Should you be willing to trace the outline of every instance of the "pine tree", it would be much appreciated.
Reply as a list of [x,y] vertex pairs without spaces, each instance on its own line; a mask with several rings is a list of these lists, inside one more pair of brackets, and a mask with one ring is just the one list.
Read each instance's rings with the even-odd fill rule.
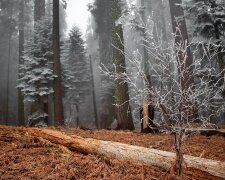
[[214,0],[184,0],[183,7],[185,9],[186,13],[186,17],[192,20],[194,25],[193,27],[194,31],[193,32],[193,36],[198,37],[198,36],[206,40],[207,41],[211,38],[215,39],[213,40],[218,40],[223,37],[224,39],[225,25],[225,5],[224,1]]
[[48,116],[44,111],[43,106],[44,101],[47,101],[47,96],[54,92],[51,86],[52,81],[53,83],[54,77],[52,67],[52,55],[53,57],[52,48],[52,28],[50,20],[42,19],[44,20],[37,21],[35,25],[33,35],[25,44],[24,53],[23,57],[24,65],[20,65],[20,71],[23,72],[20,76],[18,88],[20,89],[24,96],[24,102],[31,102],[36,103],[32,114],[30,115],[28,125],[34,125],[44,120],[45,117]]
[[[76,93],[77,91],[78,95],[78,96],[89,91],[90,75],[88,72],[90,72],[90,67],[89,62],[86,56],[85,44],[83,39],[82,38],[82,34],[79,29],[75,26],[71,30],[69,34],[69,38],[66,43],[67,48],[64,48],[64,52],[62,52],[65,57],[64,62],[65,60],[68,67],[68,68],[72,74],[73,78],[74,76],[73,82],[73,86]],[[76,99],[73,100],[76,101]]]
[[90,72],[90,63],[87,58],[86,55],[85,43],[83,39],[82,38],[82,34],[79,29],[75,26],[71,29],[71,30],[69,34],[69,38],[65,41],[61,50],[62,67],[63,77],[63,82],[64,89],[66,88],[68,89],[64,91],[65,101],[66,99],[66,105],[71,106],[67,108],[71,108],[73,106],[81,106],[82,102],[82,99],[88,94],[90,94],[91,84],[90,74],[87,72]]

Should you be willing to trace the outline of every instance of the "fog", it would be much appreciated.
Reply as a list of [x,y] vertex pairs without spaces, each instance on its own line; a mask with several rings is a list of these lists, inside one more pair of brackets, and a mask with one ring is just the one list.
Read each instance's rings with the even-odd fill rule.
[[[224,44],[224,19],[221,25],[220,37],[213,34],[209,37],[200,32],[195,23],[194,17],[185,17],[186,21],[179,16],[186,15],[180,6],[172,6],[170,1],[160,0],[124,0],[119,3],[121,14],[115,23],[111,11],[113,4],[108,0],[71,0],[67,1],[60,1],[59,15],[60,25],[60,47],[61,75],[64,123],[68,127],[78,127],[86,129],[116,129],[121,122],[115,105],[124,98],[118,99],[123,89],[118,88],[117,80],[118,74],[113,74],[116,70],[115,60],[113,58],[117,44],[113,44],[115,37],[113,28],[116,23],[122,26],[122,36],[120,40],[123,47],[116,53],[124,55],[125,64],[121,65],[125,70],[122,74],[126,74],[127,98],[121,104],[128,104],[126,113],[132,115],[131,120],[137,130],[141,128],[140,106],[144,105],[146,82],[139,73],[142,69],[146,77],[151,77],[151,85],[154,90],[154,120],[156,124],[167,118],[165,114],[169,114],[169,109],[164,115],[161,108],[163,103],[168,110],[171,105],[170,97],[179,99],[178,95],[184,86],[177,84],[171,87],[171,76],[178,83],[180,69],[177,65],[176,53],[171,53],[170,48],[177,41],[174,30],[179,29],[182,33],[184,42],[198,42],[190,45],[190,54],[186,55],[192,59],[191,66],[193,70],[188,69],[184,77],[192,71],[193,87],[201,89],[208,87],[207,93],[190,95],[198,105],[197,113],[200,118],[207,119],[211,122],[218,124],[224,124],[224,99],[224,80],[216,80],[218,74],[223,78],[224,70],[224,51],[219,51],[221,60],[217,62],[213,56],[208,61],[201,48],[197,43],[207,44],[209,42],[216,42],[223,50]],[[45,0],[43,7],[35,0],[0,0],[0,124],[9,125],[37,125],[50,126],[54,125],[54,77],[53,71],[52,50],[52,35],[51,28],[44,26],[52,23],[52,0]],[[206,75],[199,75],[207,67],[213,70],[213,81],[216,85],[211,87],[212,81],[210,80],[209,86],[200,82],[206,83]],[[44,68],[41,77],[35,83],[30,81],[28,76],[35,76],[37,71]],[[41,112],[35,110],[40,98],[43,104]],[[35,20],[35,8],[43,8],[36,11],[40,13],[40,19]],[[38,53],[44,54],[45,60],[39,64],[41,57]],[[159,63],[159,56],[163,59],[165,54],[165,61]],[[38,118],[34,117],[36,112],[40,113]],[[28,74],[36,68],[34,74]],[[225,9],[220,14],[224,17]],[[157,97],[161,93],[162,100]],[[190,76],[185,81],[189,83]],[[167,90],[173,88],[173,93]],[[139,62],[139,69],[135,67]],[[174,110],[179,109],[177,104]],[[169,64],[164,64],[167,59]],[[205,59],[201,63],[199,59]],[[175,27],[177,22],[179,28]],[[211,99],[206,101],[205,97]],[[152,48],[154,43],[154,51]]]

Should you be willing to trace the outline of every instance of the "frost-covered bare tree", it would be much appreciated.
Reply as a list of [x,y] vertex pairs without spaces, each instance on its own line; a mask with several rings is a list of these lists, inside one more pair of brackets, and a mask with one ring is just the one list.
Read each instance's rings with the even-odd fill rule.
[[[149,27],[146,31],[145,41],[142,45],[146,47],[147,53],[155,60],[148,59],[150,65],[150,74],[153,82],[151,86],[148,85],[149,81],[145,71],[145,67],[142,53],[138,50],[126,54],[131,65],[122,73],[113,73],[103,65],[102,69],[106,74],[112,78],[117,78],[122,79],[129,84],[135,95],[129,100],[141,105],[146,98],[146,96],[151,96],[151,102],[158,113],[159,118],[155,123],[160,130],[160,131],[172,133],[175,135],[175,147],[177,158],[173,169],[176,175],[182,176],[184,161],[183,163],[182,144],[187,134],[200,131],[204,129],[209,129],[215,126],[210,122],[211,117],[216,118],[221,115],[224,109],[223,103],[216,101],[220,93],[220,87],[215,85],[221,80],[213,78],[213,77],[216,72],[214,66],[207,66],[207,71],[202,71],[202,64],[206,57],[208,62],[212,62],[217,55],[217,51],[212,51],[212,49],[219,48],[218,44],[208,43],[208,46],[204,46],[204,50],[202,56],[197,56],[193,58],[193,62],[188,66],[186,66],[188,58],[188,49],[191,43],[188,43],[183,37],[179,25],[176,29],[175,35],[179,37],[179,42],[171,41],[168,46],[164,46],[164,41],[161,34],[158,33],[157,38],[153,37],[153,22],[149,19]],[[189,84],[188,88],[183,88],[188,79],[195,79],[195,83],[191,85]],[[126,19],[127,23],[128,21],[132,27],[133,22]],[[198,112],[198,118],[195,118],[194,113]],[[202,46],[202,44],[200,43],[195,46]],[[144,116],[142,120],[149,117]],[[148,107],[143,107],[144,111]],[[192,73],[190,74],[190,66]],[[132,75],[128,73],[132,71]],[[140,87],[140,79],[142,84]]]

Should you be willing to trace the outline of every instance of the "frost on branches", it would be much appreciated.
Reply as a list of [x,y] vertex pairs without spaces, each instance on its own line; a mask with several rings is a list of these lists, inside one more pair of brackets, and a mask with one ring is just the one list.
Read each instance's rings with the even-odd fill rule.
[[207,39],[213,39],[214,42],[219,41],[220,37],[224,37],[220,39],[224,39],[225,25],[225,4],[224,0],[184,0],[182,6],[186,13],[186,17],[192,21],[193,26],[193,34],[195,37],[202,38],[207,41],[209,40]]
[[[221,94],[220,92],[220,96],[225,100],[225,93],[224,78],[225,72],[224,59],[225,55],[224,51],[225,47],[225,0],[193,0],[189,1],[185,0],[182,5],[185,11],[185,16],[193,25],[192,31],[193,41],[199,43],[200,40],[202,43],[202,45],[197,47],[198,49],[198,55],[205,54],[205,49],[210,49],[210,52],[214,54],[214,57],[209,59],[207,55],[205,55],[203,63],[201,63],[202,69],[205,73],[210,72],[210,77],[214,82],[217,81],[217,83],[211,83],[211,86],[214,85],[220,88]],[[208,67],[213,67],[212,71],[209,71]],[[193,46],[194,50],[196,47],[194,44]]]
[[53,74],[52,66],[53,68],[52,59],[53,55],[52,48],[52,24],[49,20],[45,19],[35,23],[33,35],[25,44],[23,59],[25,63],[19,67],[21,72],[18,87],[24,95],[24,102],[32,102],[32,113],[29,117],[28,124],[26,125],[36,125],[39,121],[43,121],[48,114],[44,112],[44,107],[43,109],[44,104],[47,100],[47,96],[54,93],[52,83],[55,77]]
[[[112,72],[102,64],[102,71],[113,79],[121,78],[130,85],[130,91],[134,95],[130,98],[138,107],[143,106],[145,98],[151,96],[150,104],[153,105],[158,117],[154,122],[161,131],[175,134],[175,148],[177,156],[176,167],[180,176],[183,164],[182,143],[187,134],[201,131],[216,127],[216,123],[224,113],[224,100],[220,99],[221,93],[221,86],[219,86],[222,77],[215,78],[217,71],[213,63],[217,60],[218,53],[224,53],[223,49],[218,50],[221,46],[214,42],[203,43],[201,42],[189,43],[183,38],[178,24],[176,36],[179,36],[179,42],[175,42],[175,37],[167,43],[163,40],[162,34],[158,32],[154,34],[153,27],[157,25],[149,17],[148,28],[142,28],[148,26],[142,22],[134,21],[134,14],[129,14],[123,17],[123,22],[128,22],[127,25],[138,30],[137,26],[144,31],[145,36],[140,40],[140,44],[147,50],[148,58],[138,49],[134,51],[127,50],[128,53],[126,54],[128,64],[126,73],[121,74]],[[191,46],[194,54],[193,63],[187,67],[187,50]],[[147,62],[151,79],[151,85],[149,83],[145,68]],[[194,79],[193,83],[187,83],[190,79]],[[202,51],[198,52],[200,48]]]
[[[126,58],[129,65],[126,71],[129,73],[117,74],[113,73],[103,65],[102,69],[107,75],[114,79],[117,78],[122,78],[129,83],[131,89],[136,95],[132,97],[132,100],[140,106],[142,104],[144,97],[149,95],[153,98],[151,104],[153,104],[158,112],[160,117],[158,121],[156,122],[161,129],[167,131],[177,131],[177,129],[193,129],[193,125],[199,128],[205,128],[212,122],[216,123],[219,118],[224,112],[224,104],[219,97],[221,96],[222,90],[218,85],[223,77],[215,77],[218,72],[215,62],[217,59],[218,53],[223,53],[224,53],[224,49],[220,49],[220,52],[217,50],[222,47],[214,41],[203,42],[187,43],[187,40],[183,39],[179,26],[179,21],[175,34],[180,37],[180,41],[176,44],[174,41],[175,36],[171,41],[165,42],[163,38],[163,34],[157,30],[157,23],[152,20],[151,16],[147,17],[145,22],[143,19],[141,10],[132,6],[130,9],[128,9],[118,21],[119,22],[131,29],[142,30],[144,35],[139,43],[146,49],[148,55],[147,59],[140,50],[131,51],[127,50]],[[193,52],[193,62],[190,67],[186,67],[187,62],[187,50],[191,45]],[[149,87],[146,71],[146,60],[147,62],[151,78],[151,84]],[[194,78],[194,82],[184,89],[182,86],[187,86],[182,84],[184,81],[188,82],[190,78]],[[216,6],[217,10],[214,16],[219,18],[218,11],[222,12],[221,6]],[[187,115],[186,110],[193,110],[189,117]],[[200,48],[202,51],[198,52]]]

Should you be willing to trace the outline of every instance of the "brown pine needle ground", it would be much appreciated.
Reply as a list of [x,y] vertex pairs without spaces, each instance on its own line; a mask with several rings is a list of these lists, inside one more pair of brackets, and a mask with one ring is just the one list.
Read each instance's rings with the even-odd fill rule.
[[[72,152],[66,148],[49,142],[39,137],[32,137],[20,128],[0,126],[0,179],[8,180],[9,179],[20,179],[24,180],[29,179],[81,179],[85,180],[92,179],[110,179],[114,180],[121,179],[132,179],[136,180],[143,179],[165,179],[166,172],[159,168],[147,165],[119,159],[102,156],[84,155],[76,152]],[[142,146],[160,149],[169,151],[173,150],[172,144],[173,142],[172,136],[160,134],[161,135],[156,135],[119,131],[108,131],[104,130],[98,131],[86,131],[78,129],[59,129],[69,135],[77,135],[99,139],[115,141]],[[188,139],[184,146],[187,154],[209,158],[217,160],[225,161],[225,138],[220,137],[218,136],[206,137],[194,135]],[[220,179],[203,172],[191,169],[185,172],[189,179],[200,179],[205,180]]]

